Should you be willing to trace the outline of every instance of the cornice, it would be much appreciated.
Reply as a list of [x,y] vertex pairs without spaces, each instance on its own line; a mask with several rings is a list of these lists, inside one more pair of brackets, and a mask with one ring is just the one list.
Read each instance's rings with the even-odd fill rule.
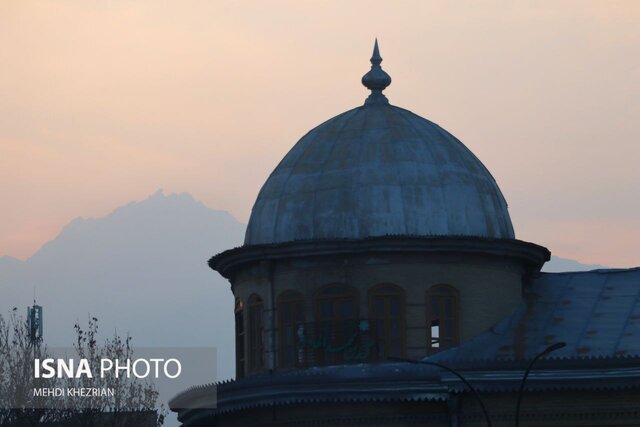
[[216,255],[209,260],[209,266],[227,278],[231,278],[236,270],[247,264],[255,262],[285,260],[298,258],[345,255],[395,253],[448,254],[473,254],[515,259],[524,263],[532,273],[539,271],[543,264],[551,258],[548,248],[532,243],[513,239],[494,239],[459,236],[435,237],[403,236],[383,236],[374,238],[358,239],[307,240],[274,244],[248,245],[228,250]]

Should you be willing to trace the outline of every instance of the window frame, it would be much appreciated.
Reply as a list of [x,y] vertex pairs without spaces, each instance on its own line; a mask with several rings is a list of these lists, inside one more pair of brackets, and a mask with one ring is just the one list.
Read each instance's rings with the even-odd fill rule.
[[[458,346],[460,342],[460,293],[458,289],[448,284],[437,284],[427,288],[426,295],[426,317],[427,345],[428,353],[433,354],[443,350]],[[450,318],[452,329],[448,335],[443,339],[443,326],[445,318],[442,316],[437,318],[439,324],[438,347],[434,346],[432,334],[432,322],[436,319],[432,313],[433,299],[438,299],[438,310],[444,313],[444,305],[447,299],[452,299],[452,314]]]
[[237,297],[235,300],[234,314],[235,326],[235,340],[236,352],[235,356],[236,368],[236,378],[243,378],[245,374],[246,348],[245,344],[246,330],[246,323],[244,317],[244,303],[241,297]]
[[[384,344],[383,354],[382,358],[385,359],[391,356],[396,357],[406,357],[407,351],[406,328],[406,291],[401,287],[392,283],[380,283],[370,288],[368,292],[368,306],[370,323],[375,323],[375,327],[379,326],[377,320],[383,320],[384,328],[382,340]],[[391,340],[390,325],[389,321],[393,319],[391,316],[381,318],[376,312],[376,298],[381,296],[396,297],[399,299],[399,313],[398,320],[400,331],[400,355],[393,355],[391,351]],[[380,292],[382,288],[393,288],[393,292]],[[387,311],[387,302],[383,310]],[[376,337],[379,333],[376,329]]]
[[[301,362],[298,356],[298,347],[296,337],[297,325],[301,324],[304,325],[306,321],[305,298],[302,292],[295,290],[286,290],[279,294],[276,301],[277,310],[278,344],[278,366],[284,368],[290,368],[300,366]],[[286,327],[293,327],[293,341],[292,345],[293,355],[293,364],[288,364],[285,360],[286,344],[284,335]],[[291,321],[285,325],[283,304],[292,304],[292,308]],[[300,309],[301,321],[296,318]]]
[[[331,331],[331,342],[343,343],[350,329],[357,327],[360,313],[360,293],[352,286],[339,282],[325,285],[321,287],[315,292],[313,302],[315,308],[314,315],[315,326],[314,329],[314,335],[323,334],[327,330]],[[322,302],[330,301],[334,304],[349,299],[351,300],[353,304],[353,314],[347,318],[340,315],[336,316],[339,310],[337,305],[333,305],[332,310],[333,316],[328,319],[322,317]],[[319,349],[314,352],[313,359],[318,366],[342,364],[344,361],[344,355],[336,353],[334,354],[328,354]],[[341,288],[345,291],[334,295],[326,295],[326,292],[332,288]],[[353,321],[352,325],[347,322]]]
[[249,347],[248,356],[249,368],[249,372],[255,372],[264,369],[265,365],[264,324],[265,316],[264,301],[260,295],[254,293],[249,296],[247,306]]

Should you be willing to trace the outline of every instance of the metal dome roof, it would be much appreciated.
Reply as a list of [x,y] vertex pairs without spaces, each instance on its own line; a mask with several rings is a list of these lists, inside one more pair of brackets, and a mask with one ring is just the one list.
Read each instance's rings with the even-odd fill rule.
[[490,173],[472,152],[451,134],[437,125],[409,111],[389,104],[382,91],[392,80],[380,68],[380,58],[376,42],[371,71],[361,79],[372,92],[364,105],[336,116],[307,133],[286,155],[264,184],[253,207],[245,238],[245,245],[278,243],[302,240],[335,239],[357,239],[391,235],[430,236],[466,236],[507,239],[515,238],[505,199]]

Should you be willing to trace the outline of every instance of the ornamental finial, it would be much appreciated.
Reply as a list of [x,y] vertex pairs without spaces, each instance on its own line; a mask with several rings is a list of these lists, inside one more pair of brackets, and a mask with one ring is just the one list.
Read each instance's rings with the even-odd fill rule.
[[365,102],[365,105],[376,103],[388,103],[387,98],[382,93],[383,90],[391,84],[391,78],[381,67],[382,57],[380,56],[377,38],[375,40],[373,52],[371,59],[371,70],[362,77],[362,84],[366,87],[371,90],[371,93]]

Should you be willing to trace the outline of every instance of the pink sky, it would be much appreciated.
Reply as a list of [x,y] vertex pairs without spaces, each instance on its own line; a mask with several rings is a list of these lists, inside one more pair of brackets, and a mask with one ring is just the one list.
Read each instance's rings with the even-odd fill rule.
[[18,0],[0,2],[0,254],[25,259],[76,216],[101,217],[120,205],[144,198],[161,187],[167,192],[189,192],[212,208],[227,210],[245,222],[261,184],[289,148],[310,128],[341,112],[361,104],[368,94],[358,81],[367,70],[373,38],[378,35],[385,68],[394,79],[386,92],[391,102],[433,120],[461,139],[488,167],[505,193],[518,238],[546,245],[555,255],[613,266],[640,265],[640,2],[446,2],[333,2],[87,1],[34,2]]

